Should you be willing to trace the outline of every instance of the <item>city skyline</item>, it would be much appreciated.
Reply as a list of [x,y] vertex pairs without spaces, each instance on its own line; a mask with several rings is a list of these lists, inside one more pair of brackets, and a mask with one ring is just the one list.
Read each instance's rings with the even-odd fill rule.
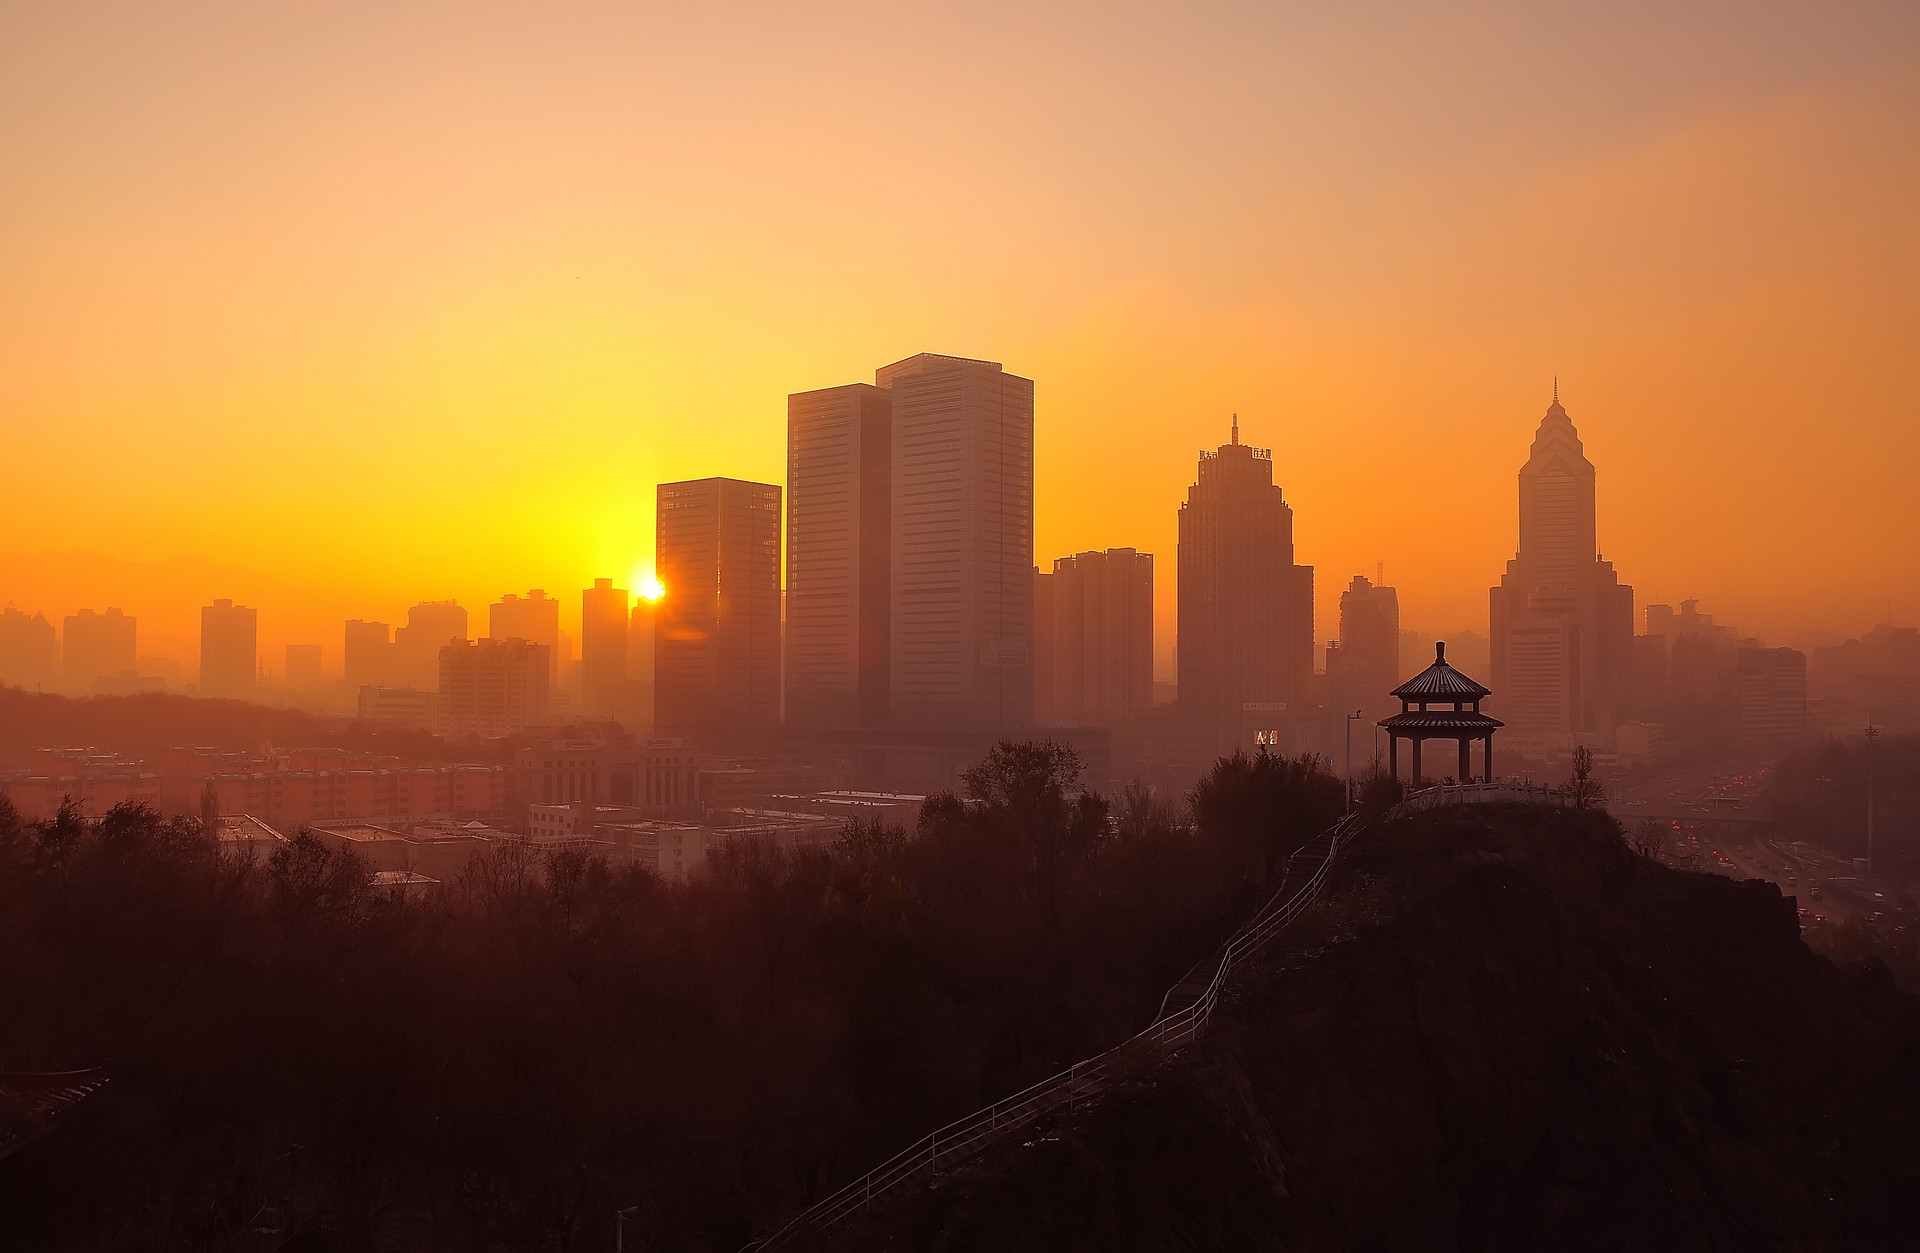
[[[410,607],[391,616],[402,620],[396,625],[346,618],[346,636],[351,642],[356,632],[386,625],[385,658],[376,672],[367,671],[364,656],[356,672],[352,642],[342,652],[340,619],[327,620],[327,610],[317,608],[324,600],[257,571],[218,567],[191,559],[177,558],[153,564],[176,573],[180,568],[207,570],[199,585],[223,589],[242,587],[281,589],[281,598],[268,593],[265,613],[258,613],[256,657],[257,677],[270,685],[288,685],[284,667],[275,662],[290,648],[320,647],[322,675],[328,680],[343,679],[349,687],[366,681],[406,687],[430,685],[429,677],[437,663],[438,641],[443,634],[479,639],[482,630],[463,631],[470,602],[474,612],[513,593],[496,590],[468,597],[445,596],[428,602],[401,595],[400,601],[413,600]],[[56,626],[57,650],[65,651],[65,627],[78,618],[83,624],[106,620],[141,622],[137,666],[141,678],[166,678],[174,689],[192,681],[202,644],[198,628],[207,600],[218,599],[261,602],[261,595],[213,596],[188,589],[195,585],[171,573],[177,584],[168,595],[141,601],[112,590],[75,604],[0,591],[8,608],[30,619],[38,612]],[[1810,647],[1837,643],[1881,625],[1903,625],[1896,598],[1889,596],[1881,614],[1842,629],[1811,627],[1803,621],[1770,630],[1754,630],[1751,616],[1722,602],[1710,601],[1721,617],[1739,619],[1747,636],[1758,637],[1775,646]],[[1153,681],[1170,684],[1176,677],[1177,614],[1169,614],[1167,604],[1178,569],[1177,544],[1169,544],[1161,557],[1167,572],[1155,588]],[[584,617],[578,596],[562,595],[552,612],[557,611],[560,630],[553,664],[557,667],[583,659]],[[1418,611],[1408,617],[1414,630],[1439,637],[1467,632],[1494,635],[1491,615],[1482,607],[1477,619],[1469,613],[1449,620],[1429,602],[1423,615]],[[633,568],[628,578],[637,589],[629,598],[636,609],[651,604],[665,592],[651,559]],[[1319,597],[1314,606],[1313,639],[1328,642],[1341,639],[1338,597]],[[105,567],[137,568],[141,565],[90,553],[25,554],[28,567],[86,566],[88,562],[70,560],[75,557],[97,557]],[[49,582],[47,574],[21,576],[7,565],[24,555],[0,553],[0,577],[12,576],[9,587],[29,589]],[[1701,596],[1676,597],[1641,592],[1633,613],[1633,633],[1644,629],[1644,607],[1663,601],[1709,600]],[[791,553],[784,525],[781,536],[781,592],[789,591]],[[55,687],[74,676],[73,668],[62,658],[46,674]],[[1559,380],[1551,379],[1552,398],[1547,416],[1566,415],[1559,398]],[[1595,502],[1590,486],[1583,510],[1605,516],[1605,493]],[[596,587],[608,587],[618,576],[599,575],[586,580],[589,598]],[[1042,572],[1055,560],[1036,545],[1034,561]],[[1316,645],[1313,672],[1325,673],[1325,656]],[[1151,516],[1133,522],[1132,531],[1153,530]],[[1572,437],[1574,455],[1584,460],[1583,442],[1578,435]],[[1618,487],[1614,481],[1631,473],[1630,466],[1615,470],[1609,487]],[[805,395],[820,397],[849,390],[831,388]],[[156,600],[172,606],[172,612],[148,609]],[[85,690],[86,682],[67,682],[67,690]],[[1604,530],[1605,522],[1595,525],[1589,517],[1588,531]],[[96,579],[94,585],[109,584],[120,589],[126,584]],[[135,671],[118,671],[118,677],[133,679]],[[1536,424],[1536,457],[1542,424]],[[1444,493],[1435,493],[1435,500],[1452,499]],[[353,603],[365,603],[368,598],[362,593]],[[109,677],[111,672],[100,669],[99,678]],[[1618,708],[1607,715],[1618,721]],[[304,606],[287,612],[289,603]],[[1416,572],[1409,582],[1422,583]],[[143,607],[121,609],[121,603]],[[858,385],[883,396],[879,389]],[[1630,601],[1634,589],[1625,588]]]
[[[1737,32],[1707,11],[1665,5],[1629,22],[1487,4],[1458,21],[1226,7],[1201,31],[1144,12],[1099,30],[1013,13],[989,87],[975,76],[991,21],[958,33],[917,12],[878,23],[759,14],[747,49],[707,16],[668,26],[588,5],[564,24],[421,9],[379,27],[351,15],[256,14],[238,35],[190,4],[165,23],[143,16],[97,28],[61,10],[10,22],[0,43],[0,151],[16,174],[0,240],[0,403],[13,456],[7,550],[240,566],[287,588],[200,586],[262,607],[262,654],[328,638],[300,622],[397,618],[423,598],[483,606],[508,588],[637,585],[654,545],[648,484],[716,474],[778,482],[787,394],[841,383],[923,347],[1001,361],[1042,385],[1036,551],[1049,557],[1119,544],[1170,556],[1184,464],[1235,409],[1286,470],[1304,551],[1329,580],[1388,565],[1410,623],[1465,626],[1512,547],[1502,461],[1557,374],[1614,486],[1600,508],[1609,551],[1647,599],[1696,598],[1775,640],[1815,627],[1846,634],[1920,613],[1920,556],[1901,542],[1901,467],[1920,454],[1903,329],[1914,321],[1920,248],[1905,219],[1920,170],[1919,12],[1900,4],[1818,14],[1777,5]],[[190,659],[192,607],[160,604],[164,570],[141,587],[0,592],[51,615],[121,603],[159,654]],[[1438,468],[1456,477],[1465,506],[1445,544],[1379,492]],[[866,48],[856,73],[827,85],[796,74],[807,49]],[[1157,581],[1156,636],[1172,641],[1171,556]],[[938,144],[961,172],[946,182],[921,176]],[[29,563],[0,558],[0,583],[29,583]],[[610,54],[637,41],[655,74]],[[772,121],[744,102],[786,101]],[[1336,629],[1323,597],[1315,634]]]
[[1089,3],[370,4],[0,2],[0,826],[0,1242],[8,1249],[1113,1249],[1188,1247],[1892,1247],[1919,1226],[1920,948],[1920,552],[1908,478],[1920,458],[1920,0],[1724,0]]

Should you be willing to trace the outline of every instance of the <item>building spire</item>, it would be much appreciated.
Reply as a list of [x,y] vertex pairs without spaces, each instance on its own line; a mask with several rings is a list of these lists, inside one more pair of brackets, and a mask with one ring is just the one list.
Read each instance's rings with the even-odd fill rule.
[[1555,375],[1553,381],[1553,404],[1559,405],[1557,382],[1557,375]]
[[1238,430],[1237,411],[1232,416],[1232,421],[1231,444],[1238,446]]

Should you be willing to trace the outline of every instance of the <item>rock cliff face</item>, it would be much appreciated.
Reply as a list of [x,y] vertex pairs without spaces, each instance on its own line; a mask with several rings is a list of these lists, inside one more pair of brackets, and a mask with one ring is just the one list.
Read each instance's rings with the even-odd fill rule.
[[991,1155],[837,1234],[836,1246],[863,1249],[1734,1249],[1920,1248],[1920,999],[1896,992],[1882,967],[1838,969],[1800,943],[1794,902],[1771,885],[1672,872],[1632,856],[1604,816],[1513,807],[1444,810],[1373,830],[1344,857],[1327,903],[1243,978],[1205,1041],[1089,1111]]

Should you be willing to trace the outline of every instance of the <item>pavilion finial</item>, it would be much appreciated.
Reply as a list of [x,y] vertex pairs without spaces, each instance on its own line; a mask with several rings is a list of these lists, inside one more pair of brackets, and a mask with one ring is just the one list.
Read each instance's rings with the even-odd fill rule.
[[1231,443],[1236,446],[1238,445],[1238,427],[1237,412],[1232,414]]
[[1436,665],[1445,665],[1445,641],[1436,641]]

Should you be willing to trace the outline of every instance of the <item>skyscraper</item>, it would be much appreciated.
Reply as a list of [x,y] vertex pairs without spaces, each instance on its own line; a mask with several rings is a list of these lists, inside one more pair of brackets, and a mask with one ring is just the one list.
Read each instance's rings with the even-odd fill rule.
[[888,716],[892,441],[890,393],[872,385],[853,384],[789,395],[787,461],[787,572],[785,722],[800,727],[884,726]]
[[1036,716],[1043,719],[1109,724],[1122,716],[1151,708],[1153,557],[1130,548],[1116,548],[1055,559],[1051,573],[1039,576],[1036,592]]
[[596,578],[592,587],[582,592],[581,683],[582,708],[591,716],[606,717],[611,715],[628,675],[629,596],[628,589],[614,587],[610,578]]
[[543,589],[532,589],[523,597],[510,592],[489,606],[488,637],[494,639],[521,639],[546,645],[549,649],[550,665],[550,685],[558,683],[561,654],[558,599],[547,596]]
[[137,650],[137,620],[111,607],[99,614],[86,608],[64,619],[62,657],[64,678],[70,686],[84,690],[101,677],[129,674],[135,671]]
[[1239,444],[1236,414],[1231,443],[1200,455],[1197,478],[1179,512],[1177,587],[1179,698],[1214,751],[1251,746],[1255,732],[1298,725],[1305,714],[1313,663],[1313,568],[1294,563],[1293,513],[1274,481],[1271,451]]
[[0,682],[33,688],[52,680],[56,669],[58,646],[54,625],[39,611],[30,616],[8,603],[0,613]]
[[1361,709],[1367,716],[1367,726],[1397,711],[1397,703],[1389,694],[1401,682],[1399,616],[1396,590],[1357,574],[1339,597],[1340,633],[1337,648],[1330,646],[1326,657],[1330,708],[1342,715]]
[[1610,737],[1632,685],[1633,591],[1598,553],[1594,468],[1556,392],[1553,400],[1538,428],[1527,461],[1519,473],[1520,546],[1499,585],[1490,590],[1493,699],[1519,752],[1546,756],[1578,740]]
[[467,611],[453,600],[419,603],[409,610],[407,624],[394,630],[392,661],[396,679],[401,686],[422,690],[435,690],[438,686],[440,649],[450,642],[468,640]]
[[549,651],[546,645],[518,638],[490,639],[475,641],[452,639],[441,648],[434,701],[436,730],[444,736],[495,738],[549,722]]
[[257,667],[257,610],[234,604],[230,599],[218,599],[202,609],[199,694],[205,697],[250,698],[254,692]]
[[393,682],[391,629],[388,623],[360,620],[349,620],[344,623],[343,666],[345,683],[350,694],[365,686],[385,686]]
[[1740,733],[1746,739],[1789,743],[1807,733],[1807,660],[1803,652],[1790,648],[1769,648],[1754,646],[1738,649],[1734,683]]
[[998,363],[923,353],[882,368],[875,374],[877,387],[890,393],[892,415],[889,655],[889,703],[894,726],[999,733],[1029,726],[1033,715],[1033,653],[1034,383],[1004,372]]
[[663,728],[728,733],[768,728],[778,723],[780,707],[780,487],[725,478],[659,484],[657,491],[656,576],[665,589],[656,609],[655,684],[656,723]]

